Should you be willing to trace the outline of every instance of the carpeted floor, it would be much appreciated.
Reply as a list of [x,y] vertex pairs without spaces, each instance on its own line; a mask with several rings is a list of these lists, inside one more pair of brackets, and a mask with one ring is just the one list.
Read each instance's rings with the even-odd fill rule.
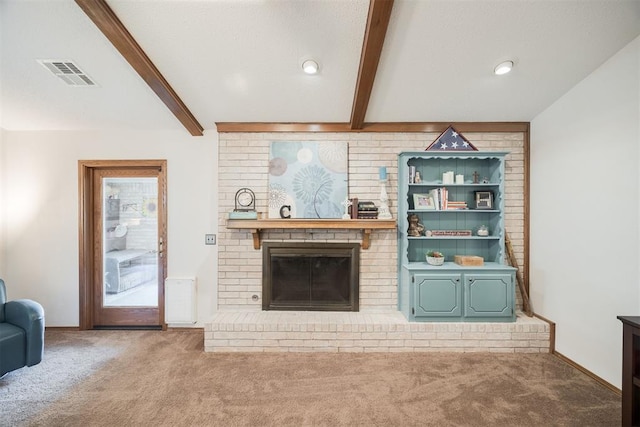
[[10,426],[19,425],[31,416],[39,412],[56,400],[61,398],[76,384],[88,377],[109,360],[115,358],[124,349],[124,345],[114,344],[116,337],[106,334],[101,337],[89,334],[69,333],[47,333],[45,356],[41,363],[31,368],[25,368],[10,372],[0,380],[0,426]]
[[[47,331],[45,362],[36,367],[17,371],[0,380],[0,420],[12,420],[7,425],[52,426],[517,426],[620,426],[620,396],[549,354],[417,353],[333,354],[325,353],[225,354],[203,353],[203,333],[174,331],[97,331],[75,332]],[[80,373],[61,391],[59,372],[75,365]],[[44,389],[45,395],[30,395],[33,388]],[[40,369],[38,380],[26,374]],[[64,348],[73,350],[73,356],[65,355]],[[46,397],[52,386],[57,391]],[[95,360],[96,352],[104,356]]]

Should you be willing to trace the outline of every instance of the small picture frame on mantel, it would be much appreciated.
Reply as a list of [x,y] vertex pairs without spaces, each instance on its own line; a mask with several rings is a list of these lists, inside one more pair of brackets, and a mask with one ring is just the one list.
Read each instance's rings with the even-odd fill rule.
[[480,210],[484,209],[489,210],[493,209],[493,193],[490,191],[475,191],[475,208]]

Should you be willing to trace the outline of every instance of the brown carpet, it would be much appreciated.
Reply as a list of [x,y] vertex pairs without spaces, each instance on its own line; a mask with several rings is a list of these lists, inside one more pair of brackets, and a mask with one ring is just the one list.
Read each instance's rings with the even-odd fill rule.
[[620,426],[620,396],[551,355],[504,354],[410,353],[338,354],[313,353],[239,354],[203,353],[203,336],[201,332],[111,331],[65,332],[48,330],[46,339],[49,351],[77,340],[103,346],[107,341],[118,354],[33,417],[25,425],[38,426],[587,426]]

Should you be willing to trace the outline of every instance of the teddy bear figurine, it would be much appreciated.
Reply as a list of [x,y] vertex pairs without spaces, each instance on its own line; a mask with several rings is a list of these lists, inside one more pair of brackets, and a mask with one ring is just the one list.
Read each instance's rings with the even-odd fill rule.
[[412,237],[419,237],[425,234],[425,227],[419,221],[418,215],[414,214],[410,214],[408,217],[409,226],[407,231],[408,235]]

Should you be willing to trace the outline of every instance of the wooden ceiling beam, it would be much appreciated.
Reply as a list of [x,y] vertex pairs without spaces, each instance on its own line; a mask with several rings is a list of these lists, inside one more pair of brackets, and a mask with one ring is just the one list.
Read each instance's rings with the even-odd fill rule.
[[529,132],[529,122],[400,122],[366,123],[362,125],[360,129],[352,129],[349,123],[272,123],[250,122],[217,122],[216,126],[219,133],[282,133],[301,132],[333,133],[348,132],[411,133],[443,133],[450,125],[460,132],[492,132],[496,133],[523,132]]
[[217,132],[234,133],[278,132],[284,133],[297,132],[349,132],[351,131],[349,123],[302,123],[298,122],[294,123],[277,123],[255,122],[217,122],[216,125]]
[[150,87],[189,132],[194,136],[203,136],[203,128],[136,41],[104,0],[75,0],[78,5],[129,63]]
[[368,16],[361,55],[359,68],[351,115],[350,122],[351,129],[359,129],[363,126],[367,109],[377,70],[393,6],[394,0],[370,0]]

